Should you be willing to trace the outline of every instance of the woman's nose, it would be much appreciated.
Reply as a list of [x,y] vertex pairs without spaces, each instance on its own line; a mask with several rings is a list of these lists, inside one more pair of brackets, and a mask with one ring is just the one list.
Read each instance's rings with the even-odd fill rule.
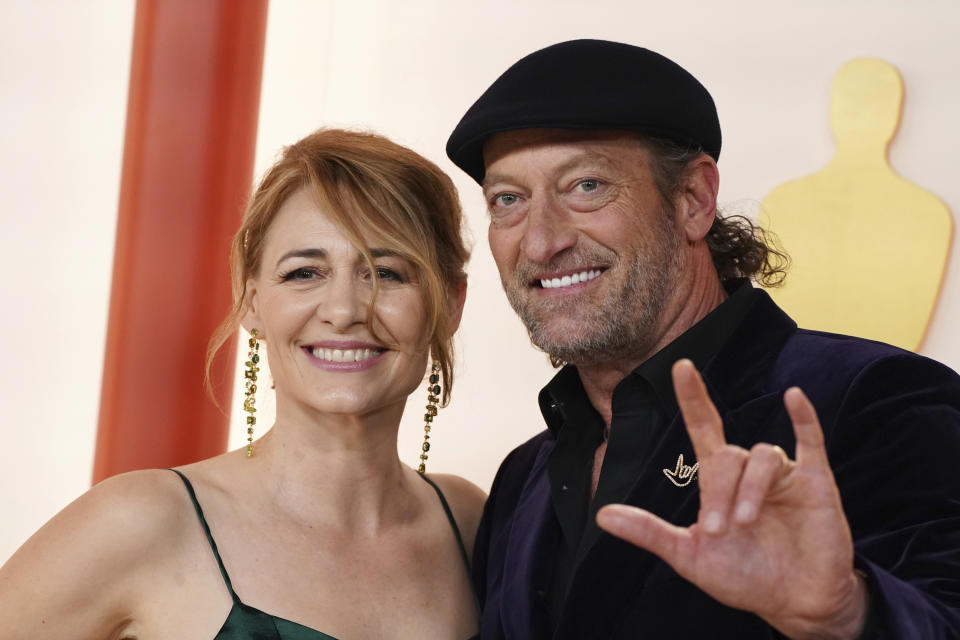
[[344,331],[354,324],[367,322],[367,307],[370,294],[369,286],[342,272],[334,275],[326,287],[318,304],[316,312],[320,319],[333,327],[336,331]]

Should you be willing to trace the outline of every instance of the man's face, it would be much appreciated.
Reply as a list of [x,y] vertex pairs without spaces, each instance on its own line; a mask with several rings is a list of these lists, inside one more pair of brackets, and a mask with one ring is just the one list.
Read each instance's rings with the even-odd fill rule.
[[510,303],[526,325],[533,343],[555,358],[583,366],[636,357],[650,350],[670,320],[665,315],[682,262],[681,238],[675,228],[671,207],[661,199],[648,164],[648,154],[639,137],[630,133],[533,129],[494,134],[484,146],[486,173],[483,189],[490,217],[488,240]]

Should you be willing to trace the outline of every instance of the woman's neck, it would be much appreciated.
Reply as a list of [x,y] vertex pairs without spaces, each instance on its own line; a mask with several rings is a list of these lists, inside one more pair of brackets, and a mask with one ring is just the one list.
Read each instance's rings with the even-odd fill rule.
[[403,405],[385,407],[364,415],[324,414],[290,405],[282,406],[278,398],[277,418],[272,429],[256,443],[254,457],[245,461],[263,484],[265,498],[273,505],[306,524],[343,527],[358,535],[371,534],[409,519],[416,510],[415,495],[411,488],[412,471],[400,462],[397,453],[397,433]]

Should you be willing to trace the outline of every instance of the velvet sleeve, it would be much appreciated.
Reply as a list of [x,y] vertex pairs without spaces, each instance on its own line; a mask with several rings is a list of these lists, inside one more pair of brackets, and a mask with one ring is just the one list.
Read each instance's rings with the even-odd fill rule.
[[906,353],[874,361],[859,371],[844,395],[833,425],[825,425],[828,451],[854,541],[857,568],[865,573],[871,597],[871,639],[960,639],[960,379],[953,371],[931,360]]

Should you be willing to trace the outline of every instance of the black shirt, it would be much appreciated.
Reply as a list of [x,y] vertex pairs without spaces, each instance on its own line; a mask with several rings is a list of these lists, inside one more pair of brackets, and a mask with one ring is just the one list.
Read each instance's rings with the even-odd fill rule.
[[595,522],[596,511],[604,505],[622,501],[647,463],[651,446],[672,421],[678,411],[671,378],[671,367],[680,358],[689,358],[700,370],[715,355],[749,310],[757,293],[746,279],[731,283],[731,295],[703,319],[635,369],[618,384],[612,396],[612,415],[607,446],[594,500],[590,501],[591,479],[595,450],[602,443],[606,429],[602,418],[590,403],[575,366],[566,365],[539,394],[539,404],[548,428],[557,440],[548,462],[552,503],[558,519],[561,539],[552,582],[546,596],[551,618],[555,626],[563,606],[568,588],[580,559],[601,533]]

